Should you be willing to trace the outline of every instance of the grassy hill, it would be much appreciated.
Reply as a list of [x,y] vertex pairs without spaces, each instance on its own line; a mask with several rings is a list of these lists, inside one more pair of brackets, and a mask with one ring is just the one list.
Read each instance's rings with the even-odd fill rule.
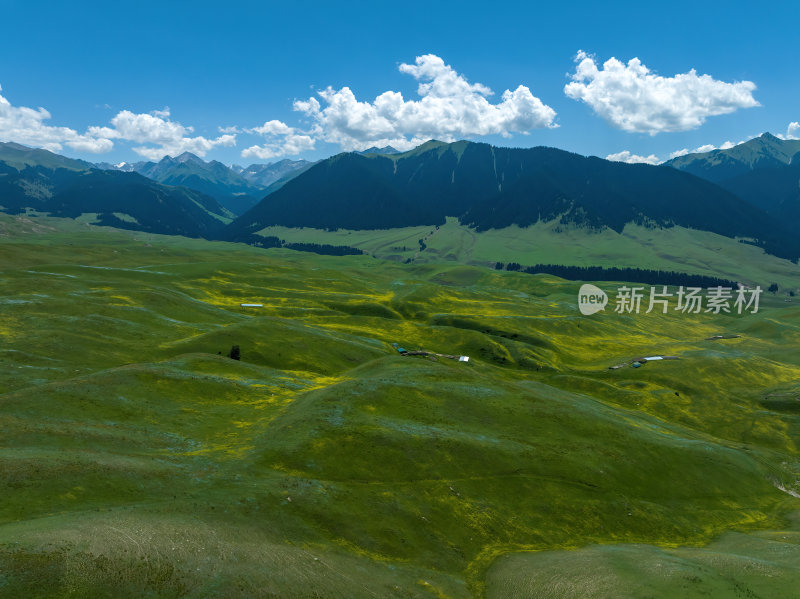
[[[530,597],[540,583],[540,556],[554,579],[576,576],[562,550],[588,564],[601,560],[609,578],[633,576],[626,548],[632,544],[644,555],[686,560],[690,576],[723,555],[735,556],[747,576],[714,566],[746,591],[777,597],[797,580],[796,533],[786,515],[800,509],[800,415],[793,399],[800,393],[800,354],[800,306],[767,293],[758,315],[578,314],[575,282],[454,264],[399,264],[365,256],[331,257],[91,227],[73,221],[0,215],[0,440],[0,596],[209,597]],[[392,345],[470,356],[469,363],[400,356]],[[679,355],[679,359],[610,371],[609,366],[651,354]],[[619,550],[619,560],[597,558],[592,544]],[[678,592],[685,580],[666,578],[662,588]],[[760,544],[767,529],[787,531],[769,538],[775,545]],[[241,349],[241,361],[225,357],[235,344]],[[737,543],[719,534],[740,531]],[[717,334],[741,337],[707,341]],[[769,552],[784,549],[784,562]]]
[[[355,246],[380,259],[403,262],[409,260],[416,264],[434,262],[454,261],[472,265],[493,266],[495,262],[515,262],[525,265],[556,262],[563,265],[620,267],[665,270],[720,277],[765,286],[774,282],[787,289],[800,289],[800,266],[787,260],[768,255],[760,248],[715,234],[681,227],[654,228],[628,224],[621,233],[608,229],[597,232],[562,225],[558,222],[540,223],[524,228],[516,226],[479,232],[462,225],[454,218],[448,218],[443,226],[422,226],[370,231],[344,230],[331,231],[308,228],[269,227],[259,230],[260,235],[277,237],[289,242]],[[425,250],[420,250],[419,240],[424,240]]]

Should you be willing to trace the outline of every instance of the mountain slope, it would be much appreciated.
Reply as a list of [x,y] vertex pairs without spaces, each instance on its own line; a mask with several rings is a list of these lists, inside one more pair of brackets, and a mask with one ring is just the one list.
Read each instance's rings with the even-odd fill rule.
[[800,152],[800,140],[782,140],[769,133],[765,133],[758,137],[728,149],[722,149],[704,153],[690,154],[667,161],[665,165],[687,172],[714,182],[720,182],[757,169],[781,167],[792,163],[793,158]]
[[19,170],[0,161],[0,210],[14,214],[30,209],[56,216],[76,218],[84,214],[95,214],[97,224],[157,233],[184,235],[192,237],[211,237],[216,235],[222,226],[232,215],[211,197],[187,188],[162,185],[135,173],[89,169],[80,171],[63,168],[52,169],[42,165],[25,166]]
[[41,166],[53,169],[65,169],[79,171],[86,170],[93,167],[90,163],[84,161],[71,159],[43,149],[32,148],[12,142],[0,142],[0,162],[19,170],[29,166]]
[[165,185],[184,186],[215,198],[223,206],[235,214],[240,214],[256,204],[263,195],[263,186],[249,182],[241,175],[218,161],[206,162],[188,151],[174,158],[167,155],[157,163],[152,162],[138,163],[132,167],[135,172]]
[[516,225],[523,226],[560,217],[563,223],[594,229],[610,228],[620,232],[627,222],[665,226],[679,225],[732,237],[751,238],[773,254],[794,259],[800,254],[800,243],[775,220],[722,188],[674,168],[616,163],[550,148],[512,149],[462,141],[449,144],[431,141],[408,152],[394,155],[342,154],[325,160],[268,195],[260,204],[228,226],[228,235],[238,240],[267,226],[312,227],[319,229],[378,229],[443,224],[447,216],[455,216],[477,231]]
[[782,140],[766,132],[759,137],[729,149],[680,157],[666,163],[674,168],[695,174],[713,182],[767,213],[783,224],[784,228],[795,231],[800,224],[800,157],[800,140]]
[[229,235],[235,239],[253,231],[254,223],[274,221],[292,227],[335,228],[367,228],[382,229],[419,224],[434,224],[439,220],[430,210],[404,197],[392,184],[386,174],[387,169],[391,169],[391,161],[380,162],[364,158],[356,154],[341,154],[311,167],[306,173],[291,180],[230,226]]
[[720,182],[720,186],[727,189],[749,203],[760,208],[783,223],[786,227],[796,230],[800,225],[800,161],[794,161],[791,165],[771,168],[762,168],[745,173]]

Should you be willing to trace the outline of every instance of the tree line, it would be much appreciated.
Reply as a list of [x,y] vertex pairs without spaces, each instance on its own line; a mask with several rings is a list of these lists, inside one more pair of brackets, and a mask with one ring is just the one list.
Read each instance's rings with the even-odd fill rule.
[[532,274],[549,274],[569,280],[594,281],[620,281],[658,285],[697,287],[724,287],[737,288],[737,283],[731,280],[715,277],[670,271],[648,269],[592,266],[571,266],[548,264],[538,264],[533,266],[525,267],[515,262],[505,264],[498,261],[494,267],[498,270],[517,271]]
[[297,242],[293,242],[289,243],[275,236],[264,236],[252,234],[238,236],[237,241],[245,243],[249,245],[266,249],[271,248],[284,248],[298,251],[309,252],[324,255],[342,256],[347,255],[361,255],[365,253],[363,250],[351,246]]

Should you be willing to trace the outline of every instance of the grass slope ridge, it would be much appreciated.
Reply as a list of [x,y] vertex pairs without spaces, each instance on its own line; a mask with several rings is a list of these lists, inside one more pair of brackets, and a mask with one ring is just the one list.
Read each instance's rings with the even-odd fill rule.
[[[775,281],[780,287],[800,293],[800,267],[791,261],[771,256],[755,246],[719,235],[678,226],[658,228],[628,223],[620,234],[608,228],[599,231],[563,225],[557,220],[539,223],[523,228],[515,226],[478,232],[461,224],[453,217],[448,217],[445,224],[438,227],[427,226],[382,230],[341,230],[333,231],[304,228],[268,227],[253,235],[254,240],[278,239],[290,243],[309,243],[356,247],[379,259],[418,264],[450,262],[493,267],[499,262],[527,265],[552,263],[557,256],[559,265],[585,267],[630,268],[669,271],[728,279],[766,288]],[[418,242],[422,239],[425,245],[424,251]]]
[[[454,265],[403,266],[363,257],[327,257],[131,232],[74,229],[75,224],[0,215],[3,292],[0,296],[0,434],[5,442],[0,453],[0,574],[4,591],[19,596],[160,596],[471,597],[521,585],[531,570],[501,567],[518,552],[572,549],[590,544],[704,545],[726,530],[786,529],[783,513],[800,508],[798,493],[800,418],[790,399],[799,392],[800,356],[785,350],[800,343],[798,305],[766,296],[758,315],[613,314],[580,317],[576,304],[577,285],[559,279]],[[399,356],[390,343],[472,357],[467,363]],[[675,354],[682,359],[613,371],[607,367],[638,355]],[[777,568],[760,592],[790,588],[793,573]],[[760,548],[739,546],[738,555],[763,556]],[[241,362],[224,357],[233,344],[241,347]],[[707,341],[714,334],[735,334],[735,340]]]

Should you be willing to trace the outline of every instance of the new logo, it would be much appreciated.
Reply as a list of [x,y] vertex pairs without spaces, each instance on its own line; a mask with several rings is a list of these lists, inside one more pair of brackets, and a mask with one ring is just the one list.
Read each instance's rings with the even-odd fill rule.
[[608,302],[608,296],[603,290],[589,283],[581,285],[578,296],[578,306],[582,315],[591,315],[603,310]]

